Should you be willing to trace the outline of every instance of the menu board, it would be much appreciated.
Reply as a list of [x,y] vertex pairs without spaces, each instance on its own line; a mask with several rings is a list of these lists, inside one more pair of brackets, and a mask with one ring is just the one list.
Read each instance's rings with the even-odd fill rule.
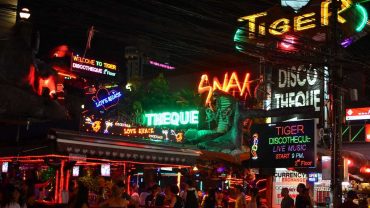
[[315,128],[315,124],[314,120],[303,120],[305,121],[284,122],[271,124],[257,125],[252,126],[250,142],[251,154],[250,167],[261,168],[278,168],[301,167],[315,167],[316,155]]

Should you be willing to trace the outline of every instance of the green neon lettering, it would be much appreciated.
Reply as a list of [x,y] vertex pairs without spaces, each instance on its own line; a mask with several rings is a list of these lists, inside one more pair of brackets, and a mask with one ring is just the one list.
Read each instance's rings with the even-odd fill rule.
[[361,12],[362,18],[362,19],[358,26],[357,24],[356,30],[357,32],[361,32],[363,30],[367,23],[368,19],[368,14],[365,8],[359,4],[356,4],[356,9],[360,14]]
[[145,114],[144,117],[145,115],[144,122],[145,120],[147,126],[171,125],[178,126],[178,125],[197,124],[199,123],[199,111],[193,110],[195,111],[175,112],[168,112],[149,114]]
[[171,123],[171,113],[167,112],[165,112],[161,114],[161,124],[159,125],[170,125]]
[[180,117],[178,113],[174,112],[172,112],[171,115],[170,122],[171,120],[171,125],[179,126],[177,125],[179,125],[179,121]]
[[190,124],[198,124],[199,121],[198,120],[199,111],[191,111],[190,114],[191,112],[190,120]]
[[185,125],[189,123],[190,119],[190,113],[188,112],[180,112],[180,123],[183,125]]
[[147,124],[148,126],[152,126],[153,124],[152,119],[153,121],[153,117],[156,115],[152,114],[145,114],[146,120],[147,120]]

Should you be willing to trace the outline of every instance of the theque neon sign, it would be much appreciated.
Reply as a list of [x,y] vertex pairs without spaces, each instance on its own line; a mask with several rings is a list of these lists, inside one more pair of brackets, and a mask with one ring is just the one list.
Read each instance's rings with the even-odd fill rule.
[[[241,17],[237,20],[240,22],[244,22],[247,21],[246,30],[248,34],[247,37],[249,39],[254,39],[256,35],[261,36],[265,36],[267,33],[274,36],[280,36],[292,31],[297,32],[313,29],[320,26],[329,26],[329,17],[331,16],[331,12],[329,10],[329,5],[333,2],[330,0],[321,2],[320,12],[309,12],[288,18],[287,17],[276,19],[268,24],[264,21],[264,17],[267,18],[273,15],[266,11],[251,15]],[[366,25],[367,24],[368,16],[367,12],[365,8],[359,4],[353,4],[351,0],[341,0],[341,7],[338,12],[338,22],[342,24],[349,22],[344,16],[343,13],[347,10],[354,5],[355,10],[359,17],[361,18],[358,22],[356,21],[357,24],[355,28],[356,32],[361,32]],[[236,30],[236,34],[240,33],[240,29]]]
[[177,126],[181,125],[198,124],[199,120],[199,111],[195,110],[191,110],[193,111],[172,112],[154,113],[149,113],[144,115],[144,121],[145,125],[150,126],[166,126],[170,125]]
[[212,85],[209,80],[208,75],[205,74],[201,76],[201,79],[198,86],[198,93],[201,94],[208,92],[208,93],[205,104],[207,105],[210,104],[212,95],[215,90],[219,90],[228,93],[233,92],[237,92],[238,95],[242,97],[251,94],[250,89],[250,85],[251,83],[250,78],[250,74],[248,73],[245,74],[244,81],[242,82],[238,81],[240,80],[236,72],[233,72],[229,78],[229,73],[225,73],[223,83],[221,84],[218,78],[214,76],[213,80]]

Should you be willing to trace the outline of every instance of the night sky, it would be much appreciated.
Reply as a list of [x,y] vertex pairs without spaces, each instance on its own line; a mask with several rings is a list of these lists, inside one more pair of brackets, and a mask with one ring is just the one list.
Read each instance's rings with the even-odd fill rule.
[[[144,45],[146,50],[163,52],[169,55],[169,63],[177,68],[174,74],[187,74],[191,72],[223,70],[227,68],[238,67],[252,67],[259,60],[236,51],[233,41],[233,37],[238,26],[237,18],[266,10],[281,2],[276,0],[261,0],[257,1],[241,0],[204,0],[200,1],[192,0],[126,0],[122,1],[114,0],[101,1],[97,0],[20,0],[20,8],[27,7],[32,11],[30,20],[41,33],[41,41],[39,57],[45,56],[49,50],[58,45],[63,44],[69,45],[74,52],[83,54],[86,43],[88,28],[93,25],[97,31],[92,41],[91,47],[86,56],[98,58],[124,66],[124,47],[131,46]],[[370,56],[370,38],[368,34],[345,51],[352,54],[357,58],[361,57],[366,63]],[[362,3],[365,7],[370,8],[370,2]]]

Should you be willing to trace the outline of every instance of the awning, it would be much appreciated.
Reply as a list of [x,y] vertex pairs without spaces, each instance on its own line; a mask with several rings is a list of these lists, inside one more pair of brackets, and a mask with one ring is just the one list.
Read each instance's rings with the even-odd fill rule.
[[370,160],[370,143],[366,143],[365,142],[361,143],[344,143],[342,146],[342,154],[344,157],[348,157],[353,159],[363,164],[360,165],[362,165],[367,164]]
[[56,151],[61,154],[86,157],[104,158],[116,160],[121,160],[134,163],[153,164],[184,165],[191,165],[195,164],[197,158],[201,155],[200,151],[179,146],[162,145],[136,141],[129,141],[133,139],[101,135],[89,134],[78,132],[59,130],[55,130],[55,137],[53,138],[56,142]]

